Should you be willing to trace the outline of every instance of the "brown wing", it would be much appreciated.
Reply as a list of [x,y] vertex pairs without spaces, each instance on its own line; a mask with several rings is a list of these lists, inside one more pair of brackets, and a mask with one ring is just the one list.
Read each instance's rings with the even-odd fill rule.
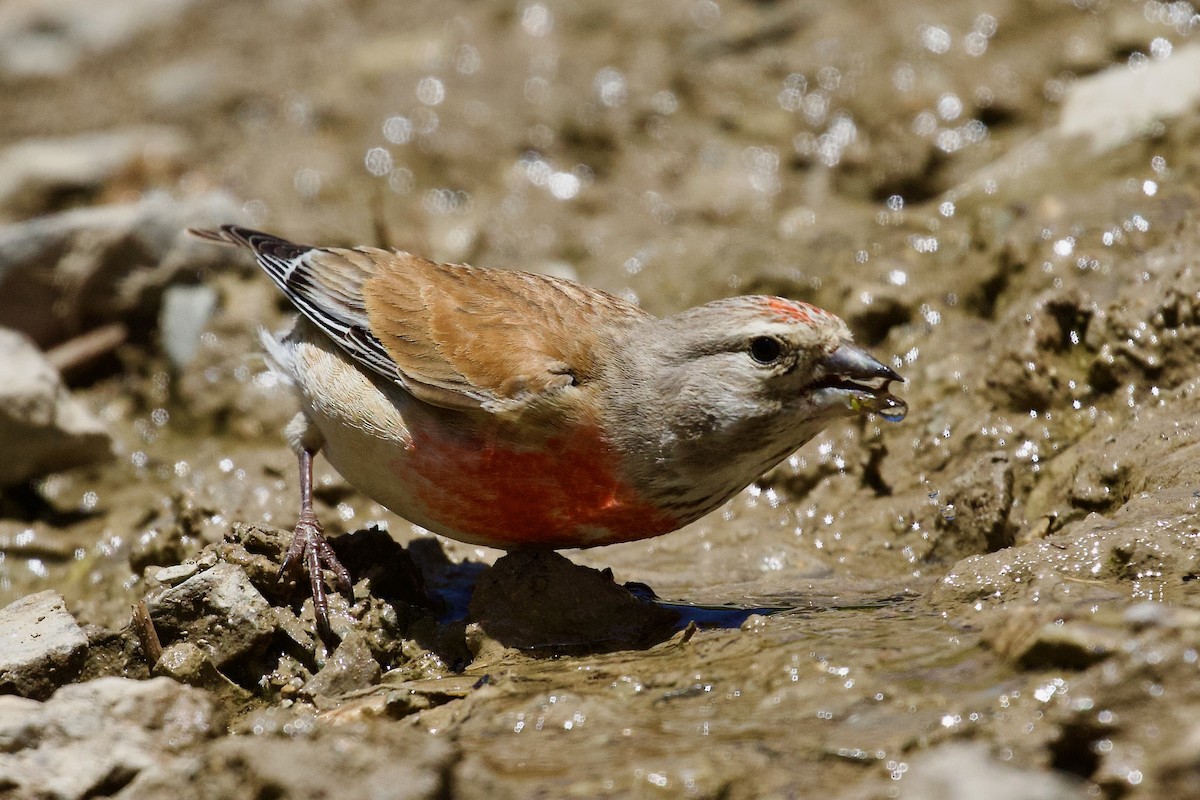
[[316,248],[236,226],[223,226],[217,231],[191,231],[202,238],[246,247],[294,305],[360,364],[395,382],[426,402],[453,408],[505,408],[591,379],[597,372],[597,349],[605,345],[594,333],[605,325],[649,316],[635,306],[606,293],[566,280],[528,273],[439,264],[416,256],[370,248]]
[[601,291],[562,279],[529,273],[440,264],[406,254],[387,254],[362,289],[370,329],[403,375],[420,384],[482,399],[485,406],[498,407],[552,393],[569,385],[585,383],[597,375],[599,349],[605,345],[595,334],[606,325],[649,316],[636,306]]

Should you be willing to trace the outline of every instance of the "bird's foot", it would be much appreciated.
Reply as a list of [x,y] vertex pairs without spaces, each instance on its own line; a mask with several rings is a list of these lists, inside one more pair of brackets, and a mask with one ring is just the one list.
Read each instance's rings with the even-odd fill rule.
[[320,523],[312,512],[303,512],[295,529],[292,541],[284,558],[278,576],[280,580],[300,568],[307,573],[310,582],[318,633],[328,646],[335,641],[330,623],[324,576],[325,568],[333,573],[334,587],[344,595],[349,603],[353,603],[353,585],[349,572],[341,563],[333,549],[325,537]]

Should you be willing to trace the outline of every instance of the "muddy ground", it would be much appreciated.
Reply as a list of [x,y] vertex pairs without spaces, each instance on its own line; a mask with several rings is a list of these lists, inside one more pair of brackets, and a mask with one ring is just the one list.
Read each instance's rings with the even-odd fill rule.
[[[714,2],[309,2],[10,0],[0,11],[0,317],[4,335],[6,385],[39,385],[38,404],[8,398],[7,415],[53,409],[0,442],[0,607],[1,649],[0,794],[16,797],[522,797],[1143,798],[1200,796],[1200,368],[1200,12],[1187,2]],[[847,422],[830,429],[711,516],[664,538],[567,554],[527,561],[433,537],[374,505],[320,463],[317,508],[357,579],[355,605],[335,600],[336,653],[313,638],[311,602],[272,573],[297,508],[294,462],[279,432],[293,410],[258,356],[257,330],[286,324],[283,302],[245,260],[182,238],[182,226],[239,221],[310,243],[396,246],[442,259],[564,273],[667,313],[724,295],[762,291],[809,300],[844,316],[864,345],[904,373],[907,420]],[[59,649],[16,662],[52,637]],[[131,624],[131,607],[144,600],[147,622]]]

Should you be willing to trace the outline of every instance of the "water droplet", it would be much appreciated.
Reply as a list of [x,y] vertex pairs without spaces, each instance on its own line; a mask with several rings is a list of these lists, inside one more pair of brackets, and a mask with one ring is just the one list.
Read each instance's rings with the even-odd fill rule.
[[309,168],[301,168],[295,173],[293,179],[293,184],[296,191],[303,199],[313,199],[319,194],[322,181],[320,173],[313,169]]
[[385,149],[381,147],[376,147],[368,150],[365,156],[364,162],[367,170],[370,174],[377,176],[382,176],[387,174],[393,169],[393,160],[391,154]]
[[416,93],[418,100],[422,103],[428,106],[435,106],[441,104],[445,98],[445,88],[443,83],[439,78],[428,76],[421,79],[418,83]]
[[963,108],[963,104],[957,95],[950,93],[945,93],[939,99],[937,105],[938,114],[943,120],[952,121],[956,119],[962,114]]
[[921,25],[918,32],[922,45],[931,52],[939,54],[945,53],[949,49],[951,42],[951,37],[948,31],[942,27],[929,25]]
[[968,55],[975,57],[981,56],[986,52],[988,45],[988,37],[979,31],[973,31],[964,36],[964,48]]
[[709,28],[716,24],[720,19],[721,13],[718,4],[713,0],[700,0],[691,7],[691,17],[694,24],[698,27],[704,29]]
[[410,193],[415,187],[415,179],[413,173],[409,169],[401,167],[393,170],[388,177],[388,184],[390,189],[394,192],[402,195]]
[[549,191],[556,199],[565,200],[574,198],[580,190],[581,182],[574,174],[567,172],[554,172],[547,181]]
[[900,422],[906,417],[908,410],[907,402],[885,391],[884,393],[867,397],[853,396],[849,399],[850,407],[854,410],[860,412],[868,411],[873,412],[889,422]]
[[593,82],[594,88],[602,104],[611,108],[619,107],[625,102],[627,95],[627,87],[625,78],[619,70],[611,67],[607,67],[600,70],[596,75]]
[[468,44],[463,44],[459,49],[456,57],[455,68],[460,74],[473,74],[479,70],[481,66],[481,57],[479,51],[474,47]]
[[411,121],[406,117],[397,115],[390,117],[384,122],[383,129],[383,135],[390,143],[397,144],[406,144],[411,140],[413,133],[413,127]]
[[549,9],[541,3],[534,3],[527,6],[522,13],[521,20],[522,28],[530,35],[536,37],[543,37],[553,29],[553,16]]

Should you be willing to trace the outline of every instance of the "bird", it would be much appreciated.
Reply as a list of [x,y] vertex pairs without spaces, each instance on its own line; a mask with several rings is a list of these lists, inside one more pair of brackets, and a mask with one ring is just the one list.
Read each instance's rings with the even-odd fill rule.
[[901,375],[854,344],[847,323],[828,311],[798,300],[762,295],[728,297],[659,318],[623,298],[571,280],[532,272],[441,263],[402,251],[303,245],[234,224],[189,232],[203,239],[245,248],[300,314],[289,332],[260,334],[268,362],[298,398],[300,410],[284,430],[299,467],[300,513],[279,577],[306,570],[319,631],[330,632],[324,570],[332,572],[332,585],[352,600],[352,580],[327,541],[312,503],[313,459],[320,452],[354,488],[412,523],[451,539],[512,551],[593,547],[663,535],[707,515],[803,445],[837,418],[873,412],[895,422],[903,418],[908,406],[888,389]]

